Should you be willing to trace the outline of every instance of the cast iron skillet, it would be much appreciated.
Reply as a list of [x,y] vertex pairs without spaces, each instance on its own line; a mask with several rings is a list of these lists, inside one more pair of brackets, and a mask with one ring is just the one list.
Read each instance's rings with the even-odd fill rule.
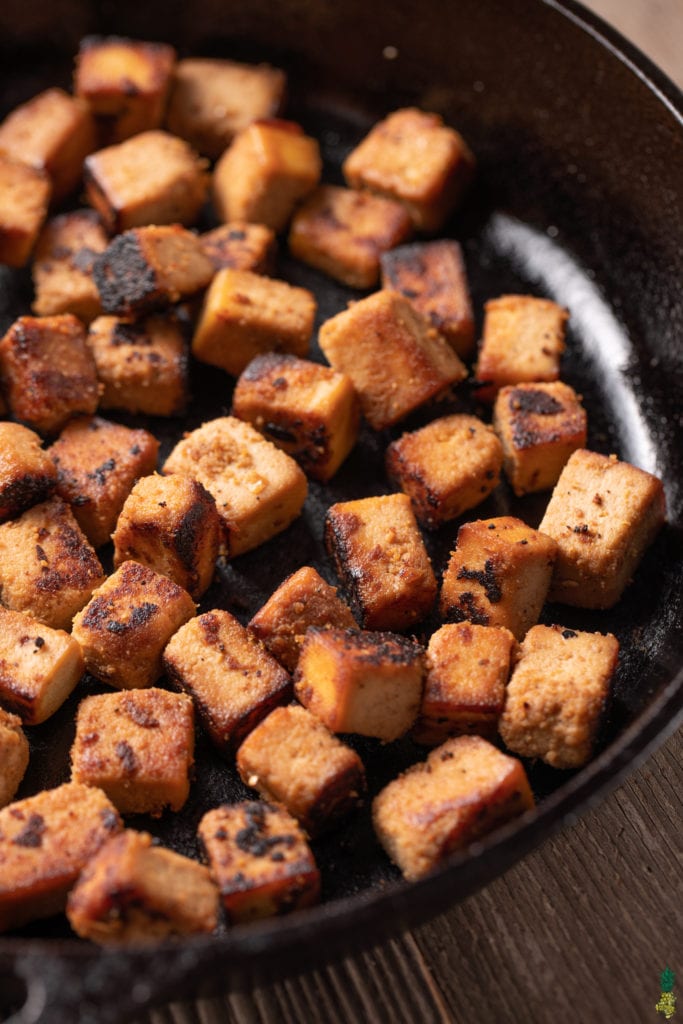
[[[583,393],[590,412],[589,446],[654,470],[665,480],[670,522],[648,554],[624,600],[610,613],[588,613],[554,605],[545,609],[543,621],[616,633],[622,643],[622,659],[597,758],[579,773],[558,773],[530,763],[529,772],[540,806],[418,884],[403,884],[372,838],[367,807],[314,847],[324,873],[326,901],[320,908],[280,920],[152,950],[106,953],[72,939],[57,918],[0,938],[0,1013],[14,1005],[20,1022],[118,1021],[151,1001],[240,986],[371,941],[436,913],[501,873],[551,832],[576,817],[660,743],[680,718],[683,691],[681,617],[683,478],[680,389],[683,379],[683,100],[673,85],[616,34],[569,0],[478,0],[364,3],[197,0],[192,4],[118,2],[110,7],[66,0],[50,10],[17,0],[0,8],[3,111],[55,81],[68,84],[71,57],[82,34],[95,31],[171,41],[183,53],[270,60],[289,70],[292,88],[289,111],[322,139],[328,180],[338,180],[340,160],[376,117],[409,102],[440,112],[463,132],[479,158],[479,176],[470,201],[446,231],[463,242],[477,311],[487,297],[515,290],[549,295],[571,310],[571,331],[562,375]],[[333,579],[321,545],[321,515],[331,500],[388,491],[381,455],[390,435],[365,433],[359,447],[328,490],[314,485],[303,517],[278,539],[225,567],[203,605],[222,604],[246,620],[287,573],[306,561]],[[197,784],[183,814],[159,822],[137,821],[183,852],[193,853],[195,825],[206,807],[247,794],[245,788],[199,735]],[[32,731],[32,764],[20,796],[66,780],[75,697],[50,723]],[[385,748],[367,740],[356,744],[366,762],[372,793],[423,753],[406,740]],[[230,408],[230,382],[220,372],[196,372],[190,427]],[[342,308],[352,293],[283,257],[278,273],[317,290],[323,319]],[[27,274],[4,272],[0,282],[0,328],[28,309],[31,293]],[[545,497],[513,501],[504,486],[476,512],[483,517],[514,512],[535,526],[542,515]],[[436,567],[441,569],[457,529],[457,522],[428,539]],[[182,423],[152,423],[168,450]],[[477,408],[468,394],[442,410]],[[437,413],[433,408],[402,425],[409,428]]]

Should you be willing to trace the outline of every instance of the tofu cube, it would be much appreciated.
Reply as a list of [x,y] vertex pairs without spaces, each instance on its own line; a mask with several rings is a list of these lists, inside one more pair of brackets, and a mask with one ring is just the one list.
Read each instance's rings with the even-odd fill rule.
[[293,217],[288,242],[289,248],[293,256],[345,285],[361,289],[373,288],[379,280],[381,255],[407,239],[412,232],[412,223],[404,208],[392,200],[333,185],[322,185],[300,207]]
[[71,505],[75,517],[91,544],[96,548],[108,543],[120,512],[136,479],[155,471],[159,444],[153,435],[142,429],[131,429],[97,417],[76,419],[66,426],[49,451],[58,473],[57,493]]
[[460,134],[445,124],[439,115],[414,108],[405,108],[393,112],[375,124],[369,133],[345,160],[342,169],[347,183],[354,188],[363,188],[399,201],[404,205],[417,229],[426,232],[436,232],[441,228],[460,200],[474,173],[475,161],[473,154]]
[[237,556],[258,546],[285,529],[301,512],[307,493],[307,479],[296,462],[265,439],[252,426],[232,417],[223,417],[208,422],[189,434],[175,446],[162,468],[165,474],[184,473],[200,481],[213,496],[227,532],[229,556]]
[[240,377],[233,393],[233,415],[251,423],[272,442],[297,460],[308,476],[325,483],[334,475],[355,444],[360,424],[360,405],[350,378],[327,367],[286,354],[266,353],[251,361]]
[[101,790],[73,783],[68,783],[11,804],[0,811],[0,932],[18,927],[36,919],[52,916],[65,908],[68,891],[74,884],[80,872],[106,840],[121,829],[121,821],[114,807]]
[[48,453],[42,449],[40,437],[32,431],[18,424],[0,421],[0,523],[15,517],[27,508],[44,500],[54,491],[57,480],[56,470]]
[[305,836],[297,822],[283,809],[261,801],[245,801],[238,804],[221,806],[210,811],[202,818],[198,830],[200,841],[208,860],[210,871],[218,887],[229,922],[237,923],[266,918],[311,906],[318,902],[320,891],[320,875]]
[[424,650],[415,641],[390,633],[377,633],[312,627],[307,632],[303,642],[295,676],[295,693],[300,702],[333,732],[354,733],[390,742],[406,734],[415,721],[419,710],[425,673]]
[[397,493],[333,504],[328,510],[325,521],[325,542],[356,618],[364,628],[372,630],[406,630],[424,618],[433,607],[438,586],[407,495]]
[[95,257],[108,246],[108,237],[96,212],[92,210],[80,209],[55,217],[47,223],[38,240],[32,270],[35,293],[32,309],[37,316],[47,316],[64,313],[72,313],[85,323],[89,323],[101,313],[100,296],[92,274]]
[[517,645],[511,632],[505,628],[482,626],[469,623],[444,625],[431,636],[427,650],[427,674],[419,718],[412,735],[417,742],[431,746],[439,745],[452,735],[474,733],[493,739],[497,732],[497,725],[504,706],[506,687]]
[[70,630],[73,617],[88,601],[92,593],[104,580],[104,573],[95,553],[80,529],[69,506],[60,498],[55,496],[23,513],[21,517],[0,526],[0,602],[11,610],[28,612],[41,622],[56,629]]
[[68,897],[67,916],[74,931],[82,937],[103,946],[154,944],[173,936],[212,933],[218,924],[219,895],[206,867],[189,858],[157,845],[150,834],[126,830],[105,844],[86,866]]
[[14,267],[23,267],[28,261],[46,216],[51,192],[50,180],[45,172],[4,155],[0,152],[0,263]]
[[284,580],[248,624],[249,630],[262,641],[267,649],[290,673],[296,668],[304,636],[309,627],[334,627],[338,629],[353,629],[357,625],[349,608],[337,595],[336,589],[325,582],[315,569],[309,566],[304,566]]
[[544,533],[533,529],[514,517],[505,517],[469,522],[459,528],[456,545],[443,577],[440,601],[440,613],[447,622],[470,622],[476,625],[506,627],[519,641],[537,621],[547,596],[557,552],[556,542]]
[[164,809],[180,810],[188,798],[190,787],[190,771],[194,761],[194,713],[191,698],[151,686],[147,689],[90,696],[81,701],[77,714],[75,739],[71,749],[71,781],[101,788],[122,814],[141,813],[159,817]]
[[584,608],[611,608],[618,602],[643,556],[665,521],[666,511],[664,492],[661,481],[653,475],[616,458],[581,449],[571,455],[555,487],[539,528],[555,540],[559,549],[548,599]]
[[43,435],[55,433],[73,416],[79,414],[92,414],[97,408],[99,393],[94,361],[85,341],[85,328],[71,313],[47,317],[22,316],[14,322],[0,342],[0,378],[12,415]]
[[404,434],[386,449],[386,466],[388,477],[410,497],[416,517],[423,526],[434,529],[484,501],[498,485],[503,461],[502,447],[493,429],[475,417],[461,413],[437,419],[417,431]]
[[613,634],[579,632],[556,625],[548,627],[539,625],[530,630],[521,646],[521,652],[507,689],[504,709],[499,725],[501,737],[510,750],[523,756],[539,758],[556,769],[571,769],[581,767],[591,758],[601,717],[609,694],[611,680],[617,665],[619,644]]
[[120,566],[94,593],[90,602],[74,620],[72,634],[82,648],[87,670],[96,678],[114,687],[125,690],[152,686],[162,676],[162,652],[173,634],[195,614],[195,606],[189,594],[169,579],[132,560]]
[[224,224],[213,230],[200,235],[200,239],[204,253],[212,262],[216,270],[226,268],[263,274],[268,274],[273,268],[275,258],[276,244],[275,231],[264,225],[238,221]]
[[283,805],[311,836],[318,834],[331,826],[358,804],[365,789],[364,767],[358,755],[334,736],[318,719],[303,707],[293,705],[274,709],[254,730],[243,743],[237,754],[237,768],[244,783],[257,790],[265,800]]
[[535,802],[521,761],[502,753],[480,736],[460,736],[448,740],[430,753],[426,761],[413,766],[386,786],[374,800],[372,809],[374,826],[380,843],[408,880],[416,880],[435,870],[455,851],[461,850],[504,823],[533,808]]
[[474,320],[462,249],[456,241],[443,240],[401,246],[381,255],[382,288],[402,293],[413,305],[446,339],[459,357],[466,360],[472,354],[474,346]]
[[291,699],[291,678],[254,635],[250,633],[227,611],[215,610],[201,615],[187,623],[170,641],[164,653],[165,670],[172,681],[193,698],[203,724],[215,746],[223,753],[233,753],[245,738],[275,707]]
[[29,745],[21,726],[21,720],[18,716],[0,708],[0,809],[8,804],[13,798],[22,780],[29,762]]

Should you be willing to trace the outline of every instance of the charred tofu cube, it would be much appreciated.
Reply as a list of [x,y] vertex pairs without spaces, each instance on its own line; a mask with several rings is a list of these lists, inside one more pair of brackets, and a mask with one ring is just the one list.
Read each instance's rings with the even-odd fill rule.
[[610,683],[617,665],[619,644],[614,635],[573,631],[556,625],[548,627],[539,625],[530,630],[521,646],[521,652],[507,689],[504,709],[499,725],[501,737],[510,750],[523,756],[541,759],[554,768],[571,769],[583,766],[592,755],[601,716],[609,695]]
[[347,183],[354,188],[363,188],[399,201],[404,205],[417,229],[426,232],[436,232],[441,228],[460,200],[473,175],[475,162],[473,154],[460,134],[445,124],[439,115],[414,108],[405,108],[395,111],[377,123],[345,160],[342,168]]
[[52,916],[65,908],[68,891],[74,884],[80,872],[106,840],[121,829],[121,821],[114,807],[101,790],[69,782],[52,790],[44,790],[37,795],[11,804],[0,811],[0,931],[12,929],[36,919]]
[[48,453],[42,449],[40,437],[27,428],[15,423],[0,422],[0,523],[14,517],[33,505],[43,501],[54,491],[57,480],[56,470]]
[[303,707],[293,705],[276,709],[247,737],[237,753],[237,767],[243,781],[262,795],[264,799],[283,805],[312,837],[333,824],[357,805],[365,789],[364,767],[358,755],[334,736],[318,719]]
[[85,328],[71,313],[48,317],[21,317],[12,324],[0,343],[0,377],[12,415],[44,435],[55,433],[73,416],[79,414],[92,414],[97,408],[99,393],[94,361],[85,341]]
[[32,271],[35,290],[35,297],[32,307],[33,312],[41,317],[70,312],[87,324],[101,313],[99,293],[92,274],[95,257],[107,248],[108,239],[96,211],[81,209],[57,216],[48,222],[38,239]]
[[285,354],[267,353],[252,360],[240,377],[233,393],[233,415],[251,423],[272,442],[297,460],[309,477],[325,482],[334,475],[355,444],[360,422],[360,406],[350,378],[325,366]]
[[41,622],[56,629],[70,629],[73,617],[88,601],[92,593],[104,580],[104,573],[95,553],[80,529],[69,506],[59,497],[54,497],[28,510],[19,519],[0,525],[0,602],[11,610],[28,612]]
[[429,528],[436,528],[484,501],[499,483],[503,459],[502,447],[493,429],[474,416],[456,414],[435,420],[419,430],[405,434],[388,446],[386,457],[388,477],[410,497],[415,514],[421,524]]
[[401,737],[411,728],[419,711],[425,671],[423,650],[415,641],[390,633],[376,633],[313,627],[308,630],[302,645],[295,677],[295,694],[302,704],[324,723],[331,732],[356,733],[390,742]]
[[436,596],[437,586],[431,564],[407,496],[399,493],[333,504],[328,510],[325,522],[325,542],[356,618],[364,628],[372,630],[405,630],[423,619],[431,610]]
[[91,544],[96,548],[108,543],[120,512],[136,479],[155,471],[159,443],[153,435],[143,429],[131,429],[97,417],[77,419],[67,425],[49,451],[58,473],[57,493],[71,505],[75,517]]
[[269,274],[273,268],[276,249],[275,231],[265,225],[242,222],[230,222],[200,236],[204,253],[212,262],[216,270],[227,268],[262,274]]
[[249,622],[248,629],[263,642],[268,650],[289,672],[293,672],[298,661],[302,642],[309,627],[335,627],[339,629],[352,629],[357,625],[349,608],[337,595],[336,589],[325,582],[311,566],[304,566],[288,577],[275,591],[268,600]]
[[172,681],[193,698],[200,717],[214,745],[223,753],[234,752],[247,735],[277,706],[292,698],[291,678],[254,635],[250,633],[227,611],[215,610],[199,616],[188,623],[171,639],[164,653],[164,667]]
[[147,689],[91,696],[80,702],[76,722],[76,735],[71,751],[72,781],[101,788],[122,814],[143,813],[158,817],[166,807],[176,812],[186,803],[190,787],[189,773],[194,759],[194,717],[192,701],[185,695],[151,687]]
[[383,789],[373,802],[373,821],[379,841],[407,879],[414,880],[426,875],[441,865],[451,853],[462,849],[509,820],[534,807],[534,801],[523,766],[519,760],[502,753],[480,736],[461,736],[450,739],[430,753],[426,761],[413,766]]
[[224,908],[231,924],[266,918],[311,906],[318,902],[320,890],[320,875],[305,836],[295,819],[283,809],[261,801],[246,801],[238,804],[221,806],[206,813],[199,824],[199,838],[207,857],[211,873],[219,889]]
[[557,542],[558,551],[549,599],[584,608],[609,608],[617,603],[647,549],[664,523],[666,514],[664,491],[661,481],[653,475],[616,458],[580,449],[571,455],[557,483],[539,528]]
[[337,186],[322,185],[302,205],[293,218],[288,243],[291,252],[296,258],[348,286],[361,289],[373,288],[379,280],[381,255],[407,239],[413,231],[410,218],[402,206],[389,199]]
[[307,479],[296,462],[265,439],[252,426],[232,417],[223,417],[208,422],[189,434],[176,445],[163,466],[164,474],[184,473],[197,479],[213,496],[227,532],[229,555],[235,556],[255,548],[286,528],[301,512],[307,493]]
[[15,267],[23,267],[28,261],[46,216],[51,192],[50,180],[45,172],[5,156],[0,151],[0,263]]
[[29,762],[29,745],[21,725],[21,720],[18,716],[0,708],[0,809],[8,804],[13,798],[22,780]]
[[195,606],[187,592],[169,579],[138,563],[130,561],[120,566],[94,593],[90,602],[74,620],[73,635],[82,648],[87,669],[94,677],[119,689],[132,689],[152,686],[162,676],[162,652],[173,634],[195,614]]
[[219,895],[206,867],[189,858],[157,845],[150,834],[126,830],[109,840],[88,863],[68,897],[67,916],[74,931],[82,937],[103,946],[119,946],[157,943],[172,936],[211,933],[218,924]]
[[456,545],[443,577],[440,604],[441,615],[445,620],[453,622],[470,622],[476,625],[506,627],[519,641],[537,621],[550,585],[558,547],[552,538],[529,527],[520,520],[511,516],[465,523],[459,530]]

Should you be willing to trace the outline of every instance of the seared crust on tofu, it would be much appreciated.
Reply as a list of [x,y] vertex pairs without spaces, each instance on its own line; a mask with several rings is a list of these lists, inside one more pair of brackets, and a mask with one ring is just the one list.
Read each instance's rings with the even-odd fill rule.
[[15,516],[27,508],[44,500],[54,491],[57,480],[56,470],[47,452],[42,449],[40,437],[27,428],[15,423],[0,422],[0,523]]
[[87,208],[59,215],[48,221],[40,235],[36,248],[32,270],[35,293],[32,309],[35,314],[42,316],[64,313],[71,313],[87,324],[101,313],[100,297],[92,273],[94,259],[108,246],[108,237],[96,212]]
[[199,236],[204,253],[212,262],[216,270],[226,268],[263,274],[268,274],[273,270],[276,248],[275,232],[271,228],[261,224],[248,223],[243,221],[232,221]]
[[22,267],[27,263],[47,213],[51,190],[50,180],[45,172],[4,155],[0,151],[0,263],[15,267]]
[[435,870],[451,853],[462,849],[500,825],[534,806],[534,800],[521,762],[500,752],[486,740],[478,736],[462,736],[450,739],[430,753],[426,761],[413,766],[383,789],[373,802],[373,823],[379,840],[389,856],[400,868],[407,880],[415,880]]
[[[0,809],[9,803],[13,798],[25,773],[29,760],[29,744],[21,726],[21,719],[17,716],[0,707]],[[0,865],[0,880],[2,876],[2,869]]]

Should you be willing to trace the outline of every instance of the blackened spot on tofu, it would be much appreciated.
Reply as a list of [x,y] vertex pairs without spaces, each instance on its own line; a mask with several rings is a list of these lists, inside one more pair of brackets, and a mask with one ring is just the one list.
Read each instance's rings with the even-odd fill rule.
[[128,315],[145,312],[164,304],[166,297],[159,293],[155,269],[147,261],[141,248],[136,231],[131,230],[115,237],[106,250],[98,256],[93,265],[93,276],[99,292],[104,313],[118,315]]
[[91,499],[87,496],[83,495],[77,495],[70,499],[70,504],[77,507],[81,507],[90,503]]
[[542,390],[524,389],[515,389],[510,393],[509,400],[510,408],[516,411],[544,416],[557,415],[563,411],[562,404]]
[[282,862],[285,858],[283,852],[277,850],[272,852],[270,859],[274,862]]
[[596,493],[593,498],[593,503],[597,505],[598,506],[602,506],[603,504],[603,499],[601,495],[597,493]]
[[227,884],[221,887],[221,895],[230,895],[236,892],[244,891],[250,889],[250,884],[242,872],[237,872]]
[[113,458],[109,458],[92,472],[87,473],[87,479],[96,480],[101,487],[105,484],[107,476],[116,468],[116,460]]
[[71,258],[71,262],[74,268],[79,270],[88,275],[92,271],[95,260],[98,257],[99,253],[87,247],[83,247],[72,254]]
[[[255,358],[251,361],[242,374],[241,379],[245,381],[254,382],[261,381],[280,368],[297,362],[296,357],[285,353],[269,352]],[[271,384],[276,388],[286,386],[286,379],[278,376]]]
[[561,634],[564,639],[569,639],[574,638],[578,635],[576,632],[568,628],[563,629]]
[[123,769],[126,774],[131,775],[135,774],[137,767],[137,759],[133,749],[127,741],[123,740],[117,742],[115,746],[115,751],[122,764]]
[[115,324],[110,337],[110,343],[114,346],[143,344],[150,341],[142,325],[138,323],[131,323],[119,320]]
[[196,566],[197,553],[204,525],[208,502],[200,499],[193,502],[182,518],[175,535],[175,548],[182,563],[187,570],[191,570]]
[[130,454],[134,456],[136,456],[140,454],[141,450],[140,446],[136,444],[134,444],[130,449]]
[[496,525],[492,523],[488,525],[488,529],[490,530],[494,530],[496,529]]
[[232,229],[227,233],[227,238],[231,240],[240,241],[244,240],[247,236],[245,231],[240,229]]
[[221,827],[222,828],[218,828],[214,834],[214,838],[220,841],[222,841],[228,838],[228,834],[225,829]]
[[483,570],[475,570],[462,567],[457,574],[457,579],[473,580],[479,582],[484,589],[487,600],[493,604],[500,602],[502,598],[502,592],[498,579],[496,578],[494,564],[491,559],[487,559]]
[[28,848],[37,848],[42,846],[42,837],[46,828],[44,818],[39,814],[31,814],[23,829],[12,841],[16,845]]
[[36,554],[39,561],[47,563],[49,560],[42,546],[36,543]]
[[459,605],[451,605],[447,611],[447,617],[450,621],[457,622],[469,621],[474,624],[488,626],[491,618],[477,606],[473,593],[470,591],[466,591],[459,595]]
[[277,390],[285,390],[288,386],[288,382],[286,378],[281,376],[273,379],[272,386]]
[[150,602],[145,602],[133,608],[128,621],[130,628],[137,628],[146,624],[158,610],[158,605]]
[[247,822],[246,826],[237,832],[235,838],[236,845],[244,852],[256,857],[262,857],[269,853],[274,846],[282,845],[291,846],[295,841],[295,837],[291,835],[280,835],[268,836],[264,834],[265,829],[266,807],[261,803],[255,801],[245,805],[245,815]]
[[572,532],[578,535],[587,539],[592,536],[589,526],[585,523],[580,524],[576,525],[572,528]]
[[296,443],[298,439],[295,433],[291,430],[282,425],[269,420],[263,426],[263,431],[278,441],[292,443]]
[[27,473],[17,479],[9,481],[0,488],[0,510],[4,518],[31,506],[42,502],[55,489],[55,475],[35,473],[37,474]]
[[449,760],[453,758],[453,753],[450,751],[446,751],[442,752],[439,759],[443,762]]
[[143,728],[158,728],[160,724],[158,720],[149,709],[141,706],[132,698],[122,700],[122,708],[129,718],[138,725]]
[[39,636],[38,635],[35,639],[34,643],[36,648],[40,649],[45,645],[45,641],[43,637]]
[[109,808],[105,808],[100,811],[101,818],[104,827],[107,831],[112,832],[117,831],[119,824],[118,816]]

